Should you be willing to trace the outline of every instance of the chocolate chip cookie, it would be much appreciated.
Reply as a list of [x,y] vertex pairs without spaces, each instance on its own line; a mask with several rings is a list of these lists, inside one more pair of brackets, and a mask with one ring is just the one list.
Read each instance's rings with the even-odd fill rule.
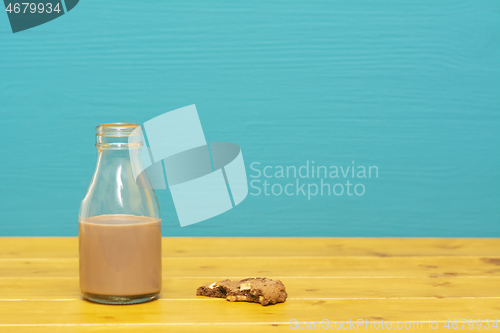
[[205,296],[223,298],[231,302],[238,301],[243,301],[259,303],[263,306],[283,302],[287,299],[287,295],[285,287],[281,281],[264,278],[248,278],[240,281],[232,281],[228,279],[212,283],[208,283],[198,288],[196,294],[199,296]]

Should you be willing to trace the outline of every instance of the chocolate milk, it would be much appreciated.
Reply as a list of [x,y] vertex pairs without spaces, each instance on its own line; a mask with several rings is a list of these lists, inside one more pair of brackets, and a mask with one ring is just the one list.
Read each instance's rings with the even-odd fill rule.
[[161,288],[161,219],[128,215],[102,215],[81,220],[79,224],[80,287],[82,292],[100,295],[119,296],[146,295],[159,292]]

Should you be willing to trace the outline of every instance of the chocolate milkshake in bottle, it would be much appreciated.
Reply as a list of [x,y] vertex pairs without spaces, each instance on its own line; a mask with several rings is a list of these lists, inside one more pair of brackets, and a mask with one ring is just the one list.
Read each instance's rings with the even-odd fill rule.
[[[141,151],[143,147],[142,136],[137,134],[137,129],[140,125],[132,123],[111,123],[97,126],[96,145],[98,151],[96,168],[86,195],[81,204],[79,218],[79,255],[80,287],[83,297],[94,302],[109,304],[129,304],[145,302],[157,298],[161,289],[161,223],[160,212],[155,192],[152,188],[146,173],[141,173],[136,179],[133,170],[142,170]],[[138,136],[133,140],[128,140],[132,136]]]

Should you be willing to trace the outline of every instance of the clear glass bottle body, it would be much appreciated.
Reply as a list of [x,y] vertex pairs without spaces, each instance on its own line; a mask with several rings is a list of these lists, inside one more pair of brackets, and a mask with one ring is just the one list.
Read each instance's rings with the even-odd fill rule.
[[136,180],[132,168],[139,169],[142,162],[140,158],[143,145],[141,141],[129,142],[129,138],[140,125],[129,123],[100,124],[96,128],[97,166],[86,195],[81,204],[79,216],[79,254],[80,286],[83,297],[91,301],[108,304],[128,304],[144,302],[156,298],[161,291],[161,223],[160,212],[156,195],[144,172]]

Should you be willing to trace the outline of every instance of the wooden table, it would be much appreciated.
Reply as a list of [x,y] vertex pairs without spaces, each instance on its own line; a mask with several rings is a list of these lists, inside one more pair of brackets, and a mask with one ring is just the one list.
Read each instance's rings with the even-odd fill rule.
[[[0,238],[0,332],[241,332],[274,332],[291,331],[300,322],[329,320],[329,326],[339,322],[362,320],[371,322],[372,327],[356,326],[359,331],[373,330],[375,325],[401,326],[410,321],[422,321],[423,325],[419,332],[436,331],[429,328],[429,321],[438,321],[439,331],[460,331],[462,322],[456,330],[444,328],[447,319],[500,319],[500,239],[399,239],[345,238],[163,238],[163,287],[161,299],[146,304],[118,306],[94,304],[81,299],[78,284],[78,250],[76,238]],[[228,302],[224,300],[194,296],[197,287],[205,283],[227,278],[237,279],[255,276],[282,279],[290,296],[285,303],[264,307],[257,304]],[[490,332],[500,329],[490,328]]]

